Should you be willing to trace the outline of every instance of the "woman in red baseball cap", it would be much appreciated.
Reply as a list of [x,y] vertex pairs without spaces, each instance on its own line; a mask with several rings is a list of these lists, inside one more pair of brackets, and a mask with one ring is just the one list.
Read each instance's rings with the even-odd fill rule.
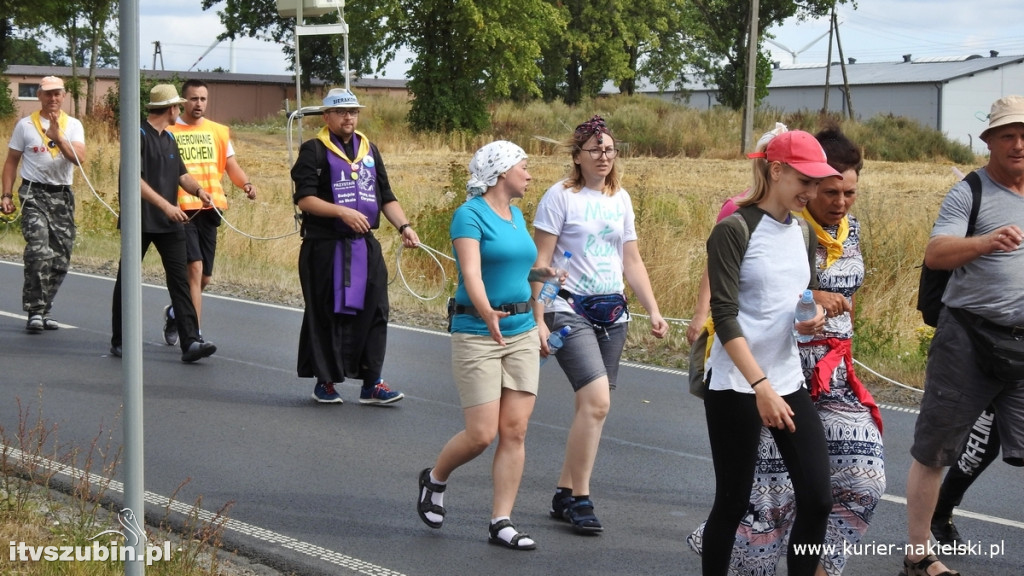
[[818,563],[818,554],[796,554],[797,545],[822,543],[832,502],[828,453],[822,425],[806,388],[794,333],[813,334],[823,329],[825,314],[821,308],[813,319],[796,323],[795,306],[802,291],[817,286],[812,263],[816,241],[802,220],[791,215],[802,211],[816,195],[820,180],[843,175],[827,164],[825,152],[811,133],[790,130],[773,138],[763,152],[752,153],[754,178],[749,194],[738,202],[739,210],[716,225],[707,242],[712,317],[715,325],[714,341],[706,365],[708,388],[704,402],[716,479],[716,496],[703,533],[702,574],[726,576],[738,524],[746,511],[754,474],[762,425],[770,429],[788,470],[801,472],[793,477],[797,514],[790,537],[787,565],[790,576],[813,576]]

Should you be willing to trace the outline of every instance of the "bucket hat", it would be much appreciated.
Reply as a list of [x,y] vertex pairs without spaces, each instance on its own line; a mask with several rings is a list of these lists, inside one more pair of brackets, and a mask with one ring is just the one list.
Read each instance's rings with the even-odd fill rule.
[[1024,123],[1024,97],[1014,95],[1010,95],[997,100],[992,104],[989,116],[989,125],[979,136],[981,140],[987,142],[988,135],[992,129],[1009,124],[1016,123]]

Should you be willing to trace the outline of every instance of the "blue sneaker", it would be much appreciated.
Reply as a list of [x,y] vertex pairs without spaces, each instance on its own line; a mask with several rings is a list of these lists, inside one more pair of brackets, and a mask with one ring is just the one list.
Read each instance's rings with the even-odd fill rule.
[[384,405],[396,402],[404,398],[404,394],[400,392],[392,391],[385,382],[381,381],[371,387],[364,387],[361,389],[359,402],[362,404],[367,404]]
[[317,402],[324,403],[334,403],[343,404],[343,399],[335,390],[333,382],[318,382],[315,386],[312,396]]

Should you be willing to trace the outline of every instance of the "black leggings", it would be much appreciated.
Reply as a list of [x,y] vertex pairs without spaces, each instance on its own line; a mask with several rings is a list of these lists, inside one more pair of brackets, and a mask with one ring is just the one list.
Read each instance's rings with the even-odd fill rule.
[[950,467],[941,486],[933,520],[948,520],[952,515],[954,508],[960,505],[966,491],[988,466],[998,457],[1001,446],[995,420],[994,406],[989,406],[977,420],[969,435],[956,463]]
[[[737,528],[748,507],[755,470],[762,423],[753,394],[708,390],[704,402],[716,479],[715,500],[704,529],[702,560],[703,576],[727,575]],[[794,433],[774,428],[770,430],[789,472],[794,488],[797,513],[791,531],[787,553],[788,575],[793,576],[812,576],[818,564],[820,552],[795,554],[794,545],[823,543],[829,514],[832,506],[832,494],[828,450],[821,421],[807,391],[801,389],[783,398],[793,410]]]

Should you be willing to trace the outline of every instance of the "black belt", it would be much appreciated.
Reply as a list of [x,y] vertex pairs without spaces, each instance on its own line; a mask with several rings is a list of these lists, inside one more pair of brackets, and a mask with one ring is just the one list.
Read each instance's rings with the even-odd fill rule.
[[37,189],[52,193],[57,193],[66,191],[70,189],[70,186],[66,185],[54,185],[34,182],[22,179],[22,184],[29,187],[31,189]]
[[[528,302],[515,302],[492,307],[495,311],[506,312],[510,315],[523,314],[533,310]],[[480,315],[474,306],[470,305],[455,304],[454,309],[455,314],[465,314],[480,317]]]
[[1024,338],[1024,326],[1006,326],[997,324],[986,319],[978,315],[963,309],[949,308],[950,312],[962,323],[970,325],[988,331],[1008,335],[1016,339]]

